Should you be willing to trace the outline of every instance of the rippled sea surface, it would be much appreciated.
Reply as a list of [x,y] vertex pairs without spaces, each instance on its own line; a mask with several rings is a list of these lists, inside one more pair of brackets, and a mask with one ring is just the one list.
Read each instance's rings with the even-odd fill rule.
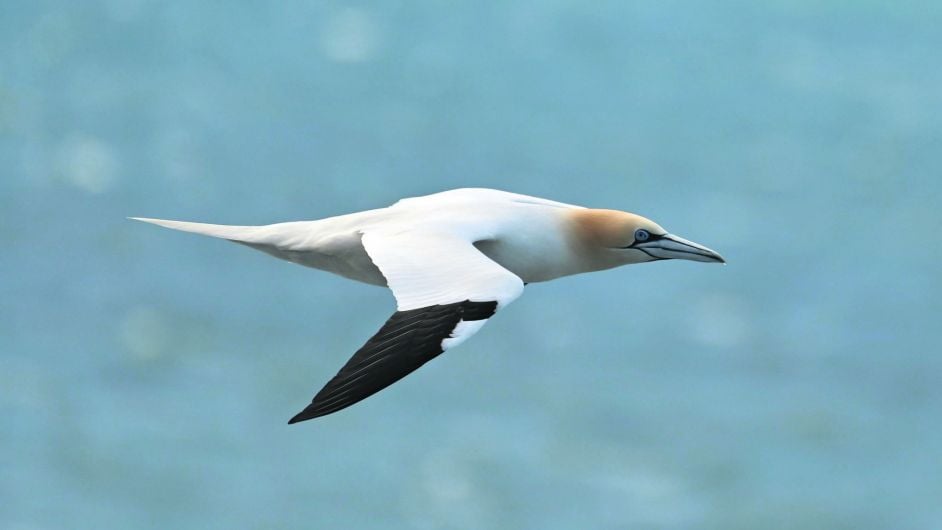
[[[942,529],[942,236],[942,6],[911,1],[623,2],[530,1],[288,2],[7,1],[0,16],[0,529],[246,528],[453,529]],[[468,186],[494,187],[578,204],[635,211],[725,254],[727,267],[687,262],[652,263],[535,285],[475,337],[379,395],[338,414],[289,427],[286,423],[395,309],[389,292],[276,260],[247,248],[126,221],[128,215],[240,224],[312,219],[387,205],[403,197]]]

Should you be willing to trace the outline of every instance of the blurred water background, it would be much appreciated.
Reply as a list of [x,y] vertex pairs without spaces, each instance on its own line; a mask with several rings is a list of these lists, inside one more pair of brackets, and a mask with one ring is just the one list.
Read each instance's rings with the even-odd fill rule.
[[[916,1],[616,2],[539,1],[285,2],[3,1],[0,14],[0,529],[266,528],[942,529],[942,343],[940,339],[942,230],[942,4]],[[341,413],[290,427],[286,423],[395,308],[389,292],[278,261],[242,247],[125,221],[128,214],[246,225],[317,218],[391,204],[400,198],[467,186],[493,187],[580,204],[636,211],[727,256],[726,268],[679,261],[632,267],[527,287],[527,293],[471,340],[379,395]]]

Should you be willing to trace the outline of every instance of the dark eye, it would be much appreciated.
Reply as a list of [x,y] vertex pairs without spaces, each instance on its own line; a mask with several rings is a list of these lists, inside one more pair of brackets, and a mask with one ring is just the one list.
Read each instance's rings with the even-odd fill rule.
[[634,237],[636,242],[642,242],[648,240],[650,236],[649,232],[643,229],[639,229],[635,231]]

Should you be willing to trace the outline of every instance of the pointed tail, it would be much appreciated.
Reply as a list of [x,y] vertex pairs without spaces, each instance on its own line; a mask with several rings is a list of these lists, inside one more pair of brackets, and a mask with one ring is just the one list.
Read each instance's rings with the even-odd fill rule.
[[312,251],[317,240],[316,221],[299,221],[257,226],[235,226],[133,217],[128,218],[176,230],[204,235],[243,244],[270,254],[279,258],[307,264],[298,253],[304,253]]
[[135,217],[129,217],[128,219],[144,222],[176,230],[193,233],[245,243],[259,243],[264,236],[260,233],[266,227],[256,226],[234,226],[180,221]]

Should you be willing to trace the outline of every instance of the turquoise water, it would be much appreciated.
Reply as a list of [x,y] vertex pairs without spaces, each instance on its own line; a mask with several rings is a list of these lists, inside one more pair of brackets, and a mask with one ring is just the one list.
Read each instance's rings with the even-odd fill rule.
[[[942,7],[923,2],[341,2],[215,3],[104,0],[80,3],[8,1],[0,9],[0,508],[0,529],[194,528],[554,528],[737,529],[770,528],[942,529],[942,342],[940,338],[942,230]],[[493,187],[591,206],[632,210],[725,254],[727,267],[681,262],[649,264],[535,285],[473,339],[378,395],[338,414],[289,427],[286,422],[393,311],[389,292],[282,262],[245,248],[125,221],[131,215],[245,224],[316,218],[387,205],[402,197],[467,186]]]

